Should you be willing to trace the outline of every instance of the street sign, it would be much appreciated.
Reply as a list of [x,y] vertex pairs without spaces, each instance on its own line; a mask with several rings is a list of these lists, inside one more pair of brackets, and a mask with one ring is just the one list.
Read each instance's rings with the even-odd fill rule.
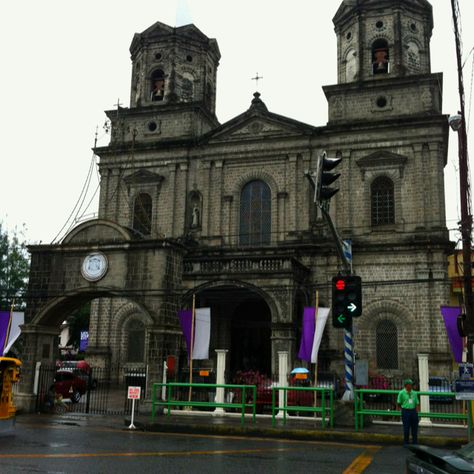
[[141,387],[139,386],[129,386],[128,389],[128,399],[135,400],[139,400],[141,395]]
[[474,374],[473,368],[473,364],[471,363],[463,363],[459,364],[459,377],[463,380],[468,380],[472,378],[473,378],[473,372]]
[[474,380],[456,380],[455,384],[456,400],[474,400]]

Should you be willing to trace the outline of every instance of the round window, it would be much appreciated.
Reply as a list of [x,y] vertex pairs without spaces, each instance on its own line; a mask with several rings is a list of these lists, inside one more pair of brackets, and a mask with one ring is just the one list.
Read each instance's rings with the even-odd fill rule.
[[352,38],[352,34],[353,33],[349,32],[346,34],[346,39],[349,40]]
[[186,58],[186,59],[188,62],[192,62],[193,59],[191,55],[187,55]]
[[417,27],[415,23],[411,23],[410,28],[413,32],[416,32],[417,31]]
[[377,29],[381,29],[384,25],[383,21],[379,21],[381,20],[377,21],[375,26],[376,26]]
[[151,132],[153,132],[157,130],[157,126],[156,122],[152,121],[148,123],[148,130]]
[[377,107],[382,108],[386,107],[387,103],[387,98],[382,96],[377,98],[376,103]]
[[157,60],[161,60],[162,56],[162,54],[160,53],[156,53],[155,55],[155,59]]

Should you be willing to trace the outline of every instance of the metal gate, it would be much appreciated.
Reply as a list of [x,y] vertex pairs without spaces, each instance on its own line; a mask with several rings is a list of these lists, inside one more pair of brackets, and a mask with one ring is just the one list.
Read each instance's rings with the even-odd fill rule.
[[[38,372],[36,387],[36,412],[61,413],[65,412],[95,414],[127,415],[131,413],[131,401],[127,397],[127,389],[129,385],[142,387],[142,396],[146,395],[146,368],[131,369],[115,368],[90,368],[89,372],[86,374],[77,369],[65,369],[50,365],[41,365]],[[136,400],[135,407],[136,413],[139,413],[140,402]]]

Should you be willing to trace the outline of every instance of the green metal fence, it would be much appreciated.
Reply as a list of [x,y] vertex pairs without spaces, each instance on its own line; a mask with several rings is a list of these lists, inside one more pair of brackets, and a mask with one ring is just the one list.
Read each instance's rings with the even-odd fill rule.
[[[167,407],[167,415],[170,416],[172,407],[189,407],[212,408],[236,409],[241,411],[241,424],[245,424],[245,415],[246,409],[251,409],[253,423],[255,423],[256,417],[256,411],[257,393],[255,385],[221,384],[195,383],[154,383],[152,389],[152,420],[154,420],[156,413],[156,408],[159,406]],[[202,389],[215,389],[219,388],[237,390],[241,391],[240,402],[233,403],[219,402],[213,401],[179,400],[173,399],[173,389],[183,389],[181,388]],[[160,400],[161,391],[163,387],[166,387],[167,400]],[[246,399],[251,395],[251,403]]]
[[[358,389],[354,389],[354,396],[355,424],[355,430],[364,429],[364,416],[374,416],[395,417],[400,419],[401,415],[401,411],[397,409],[376,409],[366,408],[366,404],[364,400],[364,395],[397,395],[399,390]],[[440,419],[457,420],[461,420],[468,423],[470,427],[471,420],[467,413],[439,412],[419,412],[419,417],[424,418]],[[455,392],[450,392],[417,391],[418,396],[429,396],[431,400],[432,398],[448,399],[455,399]],[[469,432],[472,430],[469,427]]]
[[[276,411],[283,411],[283,421],[286,425],[287,412],[298,412],[317,413],[321,415],[322,423],[322,427],[326,428],[326,417],[328,413],[330,426],[332,429],[334,422],[334,392],[332,388],[314,387],[272,387],[272,425],[275,426],[276,422]],[[288,392],[309,392],[304,406],[292,404],[291,395],[288,401]],[[279,408],[276,394],[278,392],[283,392],[283,406]],[[314,403],[319,393],[321,397],[321,406],[314,406]]]

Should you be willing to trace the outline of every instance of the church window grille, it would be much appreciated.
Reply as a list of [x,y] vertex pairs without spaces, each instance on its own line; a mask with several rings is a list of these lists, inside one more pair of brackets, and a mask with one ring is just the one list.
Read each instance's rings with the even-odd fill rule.
[[140,321],[135,319],[131,320],[127,326],[127,362],[144,362],[145,346],[145,328],[144,324]]
[[271,241],[271,192],[270,187],[263,181],[257,179],[246,184],[242,190],[240,204],[240,245],[268,245]]
[[389,71],[389,50],[387,40],[380,39],[375,41],[372,45],[372,70],[373,74],[387,74]]
[[160,69],[153,71],[151,78],[151,88],[150,97],[152,101],[161,101],[164,99],[165,85],[165,77],[164,72]]
[[394,201],[394,186],[392,181],[386,177],[380,177],[375,179],[371,186],[371,221],[373,226],[392,224],[395,222]]
[[144,235],[150,235],[151,231],[152,211],[152,200],[149,194],[144,193],[140,193],[135,199],[134,208],[133,229],[139,232]]
[[380,369],[398,369],[398,333],[396,325],[392,321],[385,319],[378,323],[376,330],[376,349],[377,367]]

